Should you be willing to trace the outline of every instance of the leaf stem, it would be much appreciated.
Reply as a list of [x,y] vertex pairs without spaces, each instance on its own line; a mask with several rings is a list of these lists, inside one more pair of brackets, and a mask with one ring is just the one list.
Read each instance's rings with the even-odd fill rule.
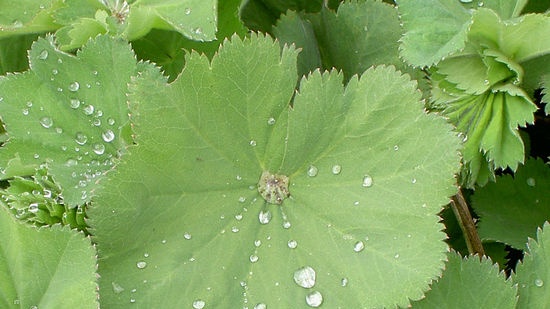
[[460,188],[458,192],[451,200],[451,207],[456,217],[464,236],[469,253],[473,255],[478,254],[480,258],[485,255],[485,253],[474,222],[471,215],[467,204]]

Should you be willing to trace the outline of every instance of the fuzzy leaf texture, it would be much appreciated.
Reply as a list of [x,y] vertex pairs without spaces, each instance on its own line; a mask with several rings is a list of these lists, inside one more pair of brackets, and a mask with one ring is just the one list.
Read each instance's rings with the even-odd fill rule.
[[546,222],[543,226],[537,230],[537,239],[529,239],[528,248],[522,263],[519,264],[516,269],[516,275],[512,276],[514,283],[518,283],[518,291],[519,299],[517,309],[538,308],[546,308],[550,302],[550,270],[550,240],[547,234],[550,225]]
[[465,258],[461,258],[459,254],[452,252],[448,254],[448,259],[442,277],[432,284],[431,290],[426,293],[426,297],[418,302],[414,302],[412,308],[417,309],[431,309],[446,308],[450,309],[454,308],[458,309],[465,308],[507,308],[514,309],[517,301],[516,289],[511,280],[506,280],[504,274],[499,272],[498,265],[492,263],[490,259],[484,258],[480,262],[479,257],[473,256]]
[[532,159],[527,161],[525,165],[520,166],[514,176],[508,175],[498,176],[496,183],[489,183],[485,187],[477,189],[472,198],[472,206],[480,217],[479,230],[480,237],[485,240],[493,240],[505,243],[521,250],[525,249],[529,237],[534,238],[538,227],[542,226],[545,221],[550,220],[550,166],[539,160]]
[[87,308],[91,309],[98,308],[96,274],[96,253],[90,242],[89,238],[85,238],[82,233],[78,233],[66,227],[55,225],[50,228],[36,228],[23,224],[12,216],[2,204],[0,207],[0,261],[0,308]]
[[195,53],[189,54],[183,73],[170,85],[157,69],[151,67],[133,82],[129,99],[136,142],[99,191],[89,212],[90,224],[102,258],[99,264],[102,307],[227,307],[309,308],[313,306],[357,308],[406,306],[410,299],[421,298],[431,279],[439,275],[447,249],[437,213],[455,191],[453,174],[458,170],[458,139],[442,118],[425,114],[415,83],[391,67],[370,68],[359,78],[355,77],[343,88],[343,76],[335,71],[321,74],[317,71],[301,82],[291,107],[289,103],[295,92],[297,51],[291,48],[280,49],[278,43],[269,38],[253,35],[250,39],[226,41],[212,61]]
[[[30,52],[30,71],[0,78],[0,113],[9,137],[8,142],[0,149],[1,167],[4,169],[20,158],[21,164],[36,167],[46,163],[53,178],[61,187],[65,203],[73,207],[84,203],[90,200],[91,193],[95,188],[97,179],[114,165],[120,153],[131,139],[129,133],[128,108],[126,102],[127,84],[130,80],[130,76],[137,73],[136,61],[127,43],[102,36],[89,44],[75,56],[61,52],[54,46],[52,37],[41,39],[34,43]],[[2,179],[24,175],[11,173],[9,169],[3,170]]]

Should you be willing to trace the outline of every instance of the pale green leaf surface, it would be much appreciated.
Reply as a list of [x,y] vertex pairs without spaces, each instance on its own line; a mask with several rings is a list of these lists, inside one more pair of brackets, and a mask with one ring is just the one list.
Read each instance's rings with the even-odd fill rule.
[[[269,308],[308,308],[305,296],[317,290],[323,297],[323,308],[391,307],[408,304],[408,298],[420,299],[431,280],[439,274],[447,250],[437,215],[441,207],[455,191],[453,175],[458,167],[458,142],[443,118],[425,114],[414,83],[391,67],[370,68],[360,79],[353,78],[344,90],[341,76],[335,72],[322,74],[318,72],[303,80],[292,107],[288,108],[296,82],[296,50],[280,50],[277,43],[268,38],[254,36],[243,42],[235,37],[224,45],[209,65],[207,57],[191,54],[182,75],[169,85],[156,69],[149,70],[136,80],[130,99],[137,145],[130,147],[122,162],[106,181],[88,213],[102,260],[99,265],[102,307],[189,307],[199,299],[212,308],[234,308],[264,303]],[[279,205],[266,203],[259,194],[256,185],[264,170],[290,176],[290,196]],[[301,288],[293,281],[294,272],[308,265],[317,273],[313,288]]]
[[517,266],[516,271],[516,275],[512,277],[514,282],[518,284],[519,299],[517,309],[546,308],[550,302],[550,240],[547,234],[549,226],[547,221],[543,227],[537,230],[537,240],[529,239],[528,252],[526,253],[522,263]]
[[464,48],[468,27],[470,26],[471,14],[462,6],[458,0],[402,0],[398,2],[399,13],[405,30],[405,34],[401,40],[401,56],[410,64],[421,67],[426,66],[430,66],[452,53]]
[[61,52],[52,44],[51,39],[41,39],[34,44],[30,52],[30,62],[31,70],[23,74],[11,75],[0,80],[0,92],[3,99],[0,105],[0,113],[9,136],[9,141],[0,151],[1,162],[7,162],[18,155],[23,165],[47,163],[52,176],[61,185],[66,204],[73,206],[89,201],[91,193],[96,186],[96,179],[112,167],[119,154],[130,140],[129,134],[125,132],[128,126],[128,108],[126,102],[127,83],[137,70],[134,56],[126,43],[103,36],[91,42],[75,56]]
[[469,93],[476,94],[480,94],[488,90],[490,85],[487,78],[487,68],[484,63],[482,58],[479,55],[472,54],[466,55],[454,57],[450,57],[438,63],[437,68],[438,73],[445,75],[445,79],[450,82],[456,84],[456,87]]
[[496,183],[491,183],[482,188],[477,189],[473,196],[472,205],[480,217],[479,228],[479,234],[482,239],[496,240],[510,245],[518,249],[525,249],[528,237],[535,237],[536,228],[542,225],[545,221],[550,219],[550,199],[549,195],[550,183],[550,167],[541,161],[532,159],[527,161],[525,165],[519,167],[514,176],[506,175],[498,177]]
[[480,262],[479,257],[475,256],[464,258],[454,252],[448,253],[448,259],[446,266],[441,278],[431,286],[431,290],[426,293],[426,297],[418,302],[414,302],[412,308],[417,309],[436,309],[445,308],[450,309],[454,308],[458,309],[469,308],[498,308],[502,309],[509,308],[514,309],[517,301],[516,292],[517,288],[511,284],[513,284],[511,280],[505,280],[504,274],[499,272],[498,265],[492,263],[491,259],[483,258]]
[[46,309],[81,308],[98,308],[97,297],[96,268],[96,253],[88,238],[72,230],[56,225],[49,228],[37,228],[24,225],[10,214],[5,207],[0,205],[0,278],[0,308],[30,308],[34,307]]

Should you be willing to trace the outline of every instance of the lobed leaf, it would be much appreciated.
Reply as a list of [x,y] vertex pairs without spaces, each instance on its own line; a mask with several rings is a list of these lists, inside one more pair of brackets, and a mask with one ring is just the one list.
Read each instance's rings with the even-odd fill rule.
[[548,282],[550,282],[550,263],[549,265],[550,246],[548,238],[545,234],[549,225],[547,221],[543,226],[537,230],[537,240],[529,239],[528,246],[528,252],[526,253],[522,263],[517,266],[516,275],[512,277],[514,283],[518,284],[518,291],[519,299],[517,308],[521,309],[526,308],[544,308],[550,301],[550,294]]
[[98,308],[96,274],[96,263],[95,250],[88,239],[81,234],[59,225],[55,225],[50,228],[36,228],[25,225],[11,216],[4,206],[0,206],[0,262],[0,307],[5,308],[91,308]]
[[435,309],[440,308],[515,308],[517,300],[516,293],[517,287],[513,285],[512,280],[506,280],[503,273],[499,272],[498,265],[492,263],[490,259],[484,257],[480,262],[479,257],[472,256],[465,258],[461,258],[459,254],[452,252],[448,254],[448,260],[444,271],[441,278],[431,286],[431,290],[427,292],[425,298],[417,302],[413,302],[412,308],[431,308]]
[[[127,84],[130,80],[130,76],[137,73],[136,61],[127,44],[120,40],[112,40],[104,35],[92,41],[75,56],[61,52],[52,43],[53,38],[41,39],[34,43],[30,52],[30,70],[22,74],[10,75],[0,79],[0,114],[9,136],[9,140],[0,150],[3,169],[11,165],[10,160],[21,159],[20,165],[37,167],[42,164],[46,164],[55,181],[61,186],[65,203],[72,207],[82,204],[90,200],[91,192],[97,187],[96,182],[106,171],[111,169],[126,145],[132,141],[128,133],[128,109],[126,101]],[[3,179],[17,175],[9,175],[4,172]]]
[[550,167],[539,160],[530,159],[518,169],[514,176],[506,175],[498,177],[496,183],[491,183],[482,188],[478,188],[473,196],[472,205],[480,217],[479,228],[479,234],[483,239],[500,241],[519,249],[525,249],[528,237],[534,237],[536,228],[542,225],[545,221],[550,219],[550,200],[547,192],[550,187]]
[[[99,266],[102,306],[122,308],[134,305],[146,307],[202,306],[217,307],[266,306],[280,308],[307,308],[308,304],[349,308],[406,306],[410,299],[420,299],[432,278],[438,276],[447,249],[437,213],[455,191],[453,174],[458,167],[458,143],[446,122],[437,116],[425,114],[415,83],[391,67],[370,68],[359,78],[352,78],[344,89],[341,74],[316,72],[303,80],[292,104],[296,78],[296,50],[287,48],[281,49],[271,39],[254,35],[245,41],[235,37],[224,45],[210,63],[206,57],[193,53],[188,57],[183,74],[170,85],[157,69],[151,67],[134,81],[130,98],[136,141],[94,199],[94,207],[88,212],[101,258]],[[267,173],[279,181],[269,185],[288,184],[289,198],[282,187],[273,188],[258,180]],[[267,191],[278,194],[279,200],[266,196]]]

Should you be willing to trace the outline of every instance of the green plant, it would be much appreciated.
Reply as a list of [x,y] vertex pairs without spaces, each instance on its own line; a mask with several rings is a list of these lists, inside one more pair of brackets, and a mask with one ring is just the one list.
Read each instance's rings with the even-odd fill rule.
[[[543,308],[550,298],[547,241],[550,171],[544,160],[526,157],[518,126],[533,122],[536,109],[544,117],[543,106],[550,68],[546,64],[550,49],[545,40],[535,44],[535,38],[550,32],[550,15],[543,13],[550,6],[516,1],[402,0],[397,7],[380,1],[274,1],[266,0],[194,2],[148,1],[26,1],[9,7],[0,18],[0,69],[0,114],[4,128],[0,157],[1,177],[0,242],[1,308],[123,308],[127,307],[246,308],[374,308],[387,307],[440,308]],[[527,253],[518,268],[505,252],[514,248]],[[484,252],[493,259],[466,257],[463,235],[471,254]],[[477,228],[472,222],[468,203],[481,220]],[[500,269],[515,270],[508,278]],[[541,86],[544,94],[537,100],[535,95]],[[247,35],[245,26],[258,31]],[[435,20],[448,20],[442,27]],[[456,225],[450,208],[457,213]]]

